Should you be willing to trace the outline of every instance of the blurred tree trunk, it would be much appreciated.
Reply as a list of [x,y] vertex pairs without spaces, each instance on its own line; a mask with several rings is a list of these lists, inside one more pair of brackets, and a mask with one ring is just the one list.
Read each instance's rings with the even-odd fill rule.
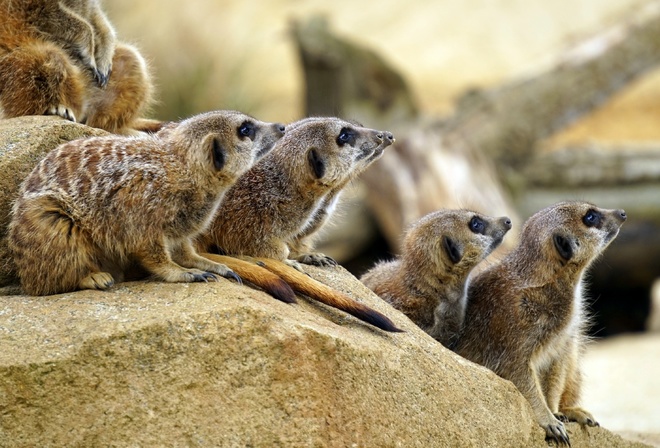
[[[324,21],[318,18],[294,25],[293,31],[305,73],[307,114],[338,115],[361,120],[370,127],[388,128],[396,133],[397,143],[363,175],[368,202],[382,231],[393,248],[397,248],[402,232],[407,225],[427,213],[443,207],[467,207],[492,215],[508,214],[518,226],[521,221],[509,195],[525,190],[527,181],[520,173],[532,160],[539,142],[600,105],[630,82],[660,63],[660,14],[658,3],[654,2],[639,10],[615,26],[588,39],[567,54],[554,66],[531,77],[485,90],[473,90],[462,97],[454,114],[447,119],[424,123],[419,117],[411,94],[403,79],[374,53],[333,35]],[[510,244],[516,243],[513,235],[504,240]]]

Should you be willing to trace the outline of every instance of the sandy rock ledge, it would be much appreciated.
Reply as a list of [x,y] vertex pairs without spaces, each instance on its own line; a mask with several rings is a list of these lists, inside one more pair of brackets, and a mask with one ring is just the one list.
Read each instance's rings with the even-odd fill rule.
[[[266,446],[547,447],[542,429],[535,424],[530,407],[511,383],[451,353],[370,292],[342,268],[309,268],[310,275],[389,315],[406,333],[388,334],[344,314],[301,298],[296,306],[284,304],[259,291],[224,280],[207,284],[171,284],[143,282],[121,284],[108,292],[86,291],[47,297],[0,296],[0,446]],[[573,447],[643,447],[600,428],[581,429],[576,423],[568,426]]]

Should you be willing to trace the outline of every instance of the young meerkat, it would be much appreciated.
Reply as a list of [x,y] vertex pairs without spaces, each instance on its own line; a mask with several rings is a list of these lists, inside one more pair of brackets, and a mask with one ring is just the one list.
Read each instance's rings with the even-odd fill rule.
[[56,115],[115,133],[131,133],[135,130],[157,130],[161,123],[141,119],[151,100],[152,86],[145,61],[134,47],[116,42],[115,32],[101,8],[98,0],[0,0],[0,106],[0,119],[28,115]]
[[[306,118],[288,126],[285,136],[275,144],[274,148],[240,178],[228,191],[209,230],[198,240],[198,248],[202,251],[220,247],[225,254],[258,258],[263,267],[274,272],[298,291],[389,331],[398,331],[391,321],[379,313],[319,283],[290,267],[302,270],[298,261],[289,259],[291,242],[314,222],[317,213],[325,204],[324,200],[382,154],[384,148],[392,144],[393,138],[390,133],[366,128],[337,118]],[[242,266],[236,266],[229,257],[210,256],[215,260],[221,260],[243,275]],[[324,255],[308,254],[311,261],[326,259]],[[262,286],[257,277],[252,283]]]
[[230,268],[197,255],[191,240],[208,226],[226,190],[252,164],[255,154],[262,148],[255,148],[255,123],[252,117],[233,111],[215,111],[194,116],[156,135],[139,138],[114,136],[83,139],[63,144],[49,153],[35,168],[22,185],[9,227],[8,241],[23,289],[31,295],[46,295],[82,289],[106,289],[121,280],[126,269],[136,262],[160,279],[170,282],[187,282],[216,280],[215,274],[240,280]]
[[508,217],[494,218],[466,210],[440,210],[424,216],[408,229],[404,238],[401,255],[394,260],[379,263],[362,276],[360,280],[380,297],[405,314],[422,329],[445,346],[452,347],[462,326],[466,308],[466,288],[471,270],[499,246],[512,224]]
[[585,329],[587,322],[584,292],[584,272],[617,235],[626,218],[625,211],[602,209],[585,202],[561,202],[538,212],[528,219],[523,227],[519,245],[499,263],[490,267],[472,280],[468,288],[468,301],[464,325],[454,351],[466,358],[489,368],[502,377],[513,382],[531,404],[538,422],[545,430],[548,438],[560,444],[570,444],[568,435],[562,421],[574,421],[583,425],[594,426],[598,424],[589,412],[577,406],[581,387],[580,357],[586,340]]

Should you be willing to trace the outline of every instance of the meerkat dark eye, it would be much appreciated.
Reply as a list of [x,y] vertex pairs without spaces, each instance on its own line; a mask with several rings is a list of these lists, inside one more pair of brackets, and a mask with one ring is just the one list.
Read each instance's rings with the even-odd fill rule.
[[344,144],[349,144],[354,145],[356,140],[356,133],[352,129],[348,128],[342,128],[336,140],[339,147],[346,145]]
[[256,130],[253,124],[253,123],[247,121],[242,123],[238,129],[238,133],[239,137],[247,137],[253,139],[254,139],[256,132]]
[[602,219],[602,215],[598,212],[594,210],[589,210],[585,215],[583,218],[583,223],[588,227],[600,227],[600,226]]
[[476,216],[474,216],[469,223],[469,227],[470,229],[473,233],[484,234],[486,229],[486,225],[484,221],[480,218]]

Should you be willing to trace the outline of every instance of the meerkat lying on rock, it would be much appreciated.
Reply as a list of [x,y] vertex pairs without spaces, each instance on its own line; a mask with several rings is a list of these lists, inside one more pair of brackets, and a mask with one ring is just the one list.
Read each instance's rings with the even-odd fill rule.
[[[195,116],[163,130],[161,134],[139,138],[118,136],[84,139],[63,144],[49,153],[25,180],[14,206],[8,241],[23,289],[29,294],[44,295],[83,289],[107,289],[116,281],[121,281],[125,269],[135,262],[160,279],[171,282],[213,281],[217,275],[239,279],[228,267],[199,256],[193,248],[191,240],[209,225],[226,189],[252,164],[255,154],[263,149],[255,146],[255,129],[258,124],[252,117],[233,111],[215,111]],[[274,125],[273,132],[281,135],[281,129]]]
[[569,438],[562,421],[574,421],[583,425],[594,426],[598,424],[590,413],[578,406],[581,386],[580,357],[586,337],[584,333],[587,321],[584,292],[584,272],[617,235],[626,218],[624,210],[606,210],[584,202],[561,202],[538,212],[528,219],[522,229],[520,244],[500,262],[476,276],[469,285],[465,321],[456,346],[456,352],[466,358],[489,368],[502,377],[513,382],[530,403],[540,424],[545,430],[548,438],[560,444],[569,444]]
[[462,325],[466,306],[466,287],[470,273],[475,266],[495,249],[512,226],[510,219],[506,217],[494,218],[466,210],[440,210],[424,216],[409,228],[404,238],[402,252],[395,260],[379,263],[362,276],[360,280],[380,297],[405,314],[426,332],[447,347],[452,347]]
[[[288,126],[285,134],[266,155],[247,171],[227,193],[210,228],[198,241],[198,249],[202,252],[218,248],[228,255],[255,257],[261,265],[284,279],[293,289],[389,331],[399,331],[388,318],[373,310],[315,281],[301,272],[299,261],[290,259],[290,244],[313,225],[315,230],[319,229],[318,213],[328,214],[326,198],[330,195],[336,195],[343,186],[382,154],[384,148],[390,145],[394,139],[390,133],[366,128],[340,119],[315,117],[302,120]],[[237,265],[231,258],[204,254],[217,261],[222,261],[244,277],[248,275],[245,264]],[[322,265],[327,263],[328,257],[311,252],[297,255],[299,260]],[[259,279],[258,266],[250,265],[252,282],[269,291],[268,282]]]

